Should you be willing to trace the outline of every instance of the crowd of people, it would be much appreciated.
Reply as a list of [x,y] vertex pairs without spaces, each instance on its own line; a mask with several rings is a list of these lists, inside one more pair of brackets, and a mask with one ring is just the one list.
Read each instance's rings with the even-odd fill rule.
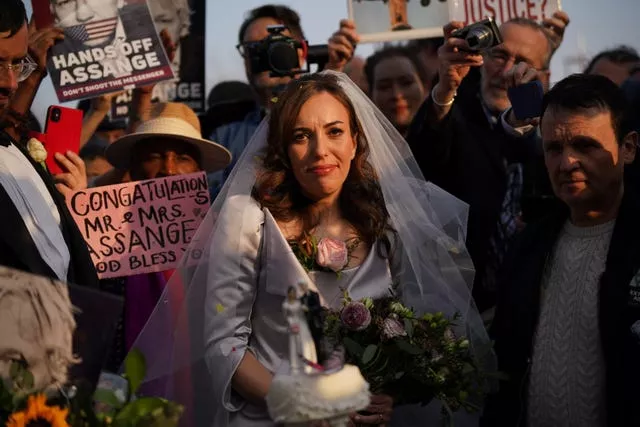
[[[307,279],[327,308],[335,305],[346,290],[355,298],[384,296],[391,287],[414,308],[462,314],[461,324],[482,364],[504,374],[475,415],[457,415],[460,425],[505,426],[640,426],[640,269],[638,192],[640,173],[635,157],[640,127],[640,56],[631,48],[621,47],[596,54],[585,70],[551,85],[550,61],[562,42],[570,17],[562,10],[540,23],[519,17],[501,24],[502,43],[484,51],[472,51],[465,40],[451,36],[464,25],[453,21],[443,28],[444,37],[386,45],[365,59],[355,55],[359,39],[355,23],[343,19],[329,39],[325,71],[292,78],[254,71],[246,47],[269,36],[268,26],[285,25],[284,35],[300,40],[306,39],[298,13],[287,6],[265,5],[249,11],[238,32],[238,51],[243,57],[247,80],[218,83],[209,95],[207,112],[199,117],[188,105],[172,102],[152,102],[153,86],[135,88],[129,119],[109,119],[114,93],[79,103],[84,115],[79,153],[52,153],[65,172],[51,176],[28,151],[29,130],[38,130],[29,110],[46,74],[47,51],[65,35],[58,27],[39,29],[28,22],[22,0],[6,0],[0,14],[0,265],[121,296],[125,305],[102,369],[117,373],[127,353],[137,347],[146,353],[151,381],[174,376],[159,393],[186,404],[185,425],[272,426],[264,398],[288,351],[281,308],[289,287]],[[207,255],[197,264],[174,270],[99,280],[86,244],[64,201],[79,189],[200,172],[207,172],[212,205],[192,245]],[[366,413],[352,414],[352,425],[415,426],[438,421],[432,408],[398,406],[385,394],[375,394]],[[345,243],[345,262],[338,267],[303,266],[294,248],[307,248],[324,239]],[[519,119],[512,108],[508,90],[538,80],[546,93],[538,117]],[[175,57],[177,42],[166,30],[160,37],[171,62]],[[480,348],[494,342],[494,352],[481,356]],[[298,49],[300,69],[306,61],[304,49]]]

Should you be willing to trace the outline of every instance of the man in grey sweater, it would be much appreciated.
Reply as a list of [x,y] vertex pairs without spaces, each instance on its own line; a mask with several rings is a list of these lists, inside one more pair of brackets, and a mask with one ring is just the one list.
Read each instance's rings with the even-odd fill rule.
[[566,206],[539,223],[527,227],[512,248],[505,263],[492,333],[495,338],[500,370],[510,377],[502,382],[500,392],[489,401],[483,422],[488,426],[571,427],[640,426],[640,412],[636,409],[640,398],[640,297],[635,276],[640,277],[640,205],[635,201],[636,192],[625,191],[623,176],[625,166],[634,160],[638,135],[628,127],[626,98],[615,84],[600,76],[574,75],[558,83],[545,97],[541,125],[545,162],[554,193]]

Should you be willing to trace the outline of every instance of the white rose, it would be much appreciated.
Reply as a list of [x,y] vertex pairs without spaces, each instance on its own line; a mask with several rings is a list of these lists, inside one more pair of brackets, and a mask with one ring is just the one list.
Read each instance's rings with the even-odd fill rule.
[[47,158],[48,154],[43,144],[35,138],[31,138],[27,143],[27,149],[30,155],[35,162],[39,163],[43,163]]

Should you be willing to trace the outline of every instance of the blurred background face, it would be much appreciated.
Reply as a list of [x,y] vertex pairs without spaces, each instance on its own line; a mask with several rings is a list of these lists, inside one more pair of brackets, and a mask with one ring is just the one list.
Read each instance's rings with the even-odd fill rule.
[[600,75],[608,78],[619,86],[631,76],[631,72],[635,66],[640,64],[625,63],[627,64],[618,64],[605,58],[602,58],[595,63],[589,73],[589,74]]
[[135,146],[131,168],[131,175],[134,180],[149,179],[165,177],[192,173],[200,171],[199,160],[199,151],[193,145],[178,140],[167,138],[154,138],[156,139],[142,141]]
[[634,160],[626,144],[619,145],[613,126],[610,113],[596,110],[586,110],[582,112],[571,112],[553,108],[544,113],[541,125],[545,162],[555,194],[572,209],[592,210],[605,205],[620,193],[623,177],[624,165]]
[[92,28],[85,28],[91,37],[89,40],[79,40],[89,46],[97,46],[108,42],[113,36],[116,29],[118,14],[118,0],[53,0],[52,4],[54,14],[55,24],[59,26],[70,27],[89,24],[97,25],[99,21],[105,21],[100,23],[100,27]]
[[[285,84],[292,79],[289,77],[270,77],[268,71],[253,75],[250,68],[250,60],[245,49],[244,61],[247,78],[253,87],[259,92],[263,89],[276,88],[274,87]],[[260,18],[253,21],[246,29],[243,39],[243,44],[261,41],[268,37],[269,33],[266,27],[274,25],[282,25],[282,23],[272,18]],[[304,61],[302,50],[298,49],[300,66],[301,67]],[[287,29],[281,34],[291,37],[296,37]]]
[[97,156],[91,159],[82,159],[85,161],[86,175],[88,179],[100,176],[108,172],[113,168],[106,158],[101,156]]
[[547,91],[549,84],[549,74],[546,62],[549,50],[548,40],[542,32],[536,29],[512,23],[503,25],[500,29],[503,37],[503,43],[491,49],[485,56],[484,64],[481,69],[482,71],[481,92],[483,100],[489,110],[495,113],[501,112],[510,107],[504,76],[514,65],[520,62],[524,62],[539,70],[538,77]]
[[410,59],[404,56],[394,56],[380,61],[374,68],[374,80],[371,95],[373,101],[377,106],[396,128],[403,131],[409,126],[413,117],[425,98],[425,91],[414,65]]

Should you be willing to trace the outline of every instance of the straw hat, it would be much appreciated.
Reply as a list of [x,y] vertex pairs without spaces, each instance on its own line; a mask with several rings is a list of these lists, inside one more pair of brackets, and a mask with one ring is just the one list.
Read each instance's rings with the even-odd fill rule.
[[199,120],[196,114],[186,105],[179,103],[156,103],[152,107],[149,115],[149,119],[139,124],[135,132],[122,137],[111,144],[106,151],[107,160],[118,169],[129,169],[133,148],[139,141],[157,138],[169,138],[181,141],[194,146],[201,154],[201,165],[203,170],[207,172],[213,172],[224,168],[231,163],[231,153],[224,147],[214,142],[202,138]]

